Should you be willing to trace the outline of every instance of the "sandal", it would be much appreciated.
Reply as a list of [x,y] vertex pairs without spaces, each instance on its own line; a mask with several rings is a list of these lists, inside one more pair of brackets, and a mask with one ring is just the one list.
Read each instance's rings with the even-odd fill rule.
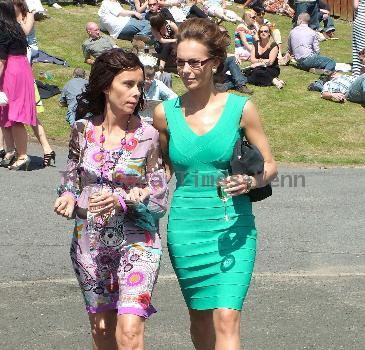
[[4,157],[0,163],[0,167],[7,167],[9,166],[15,161],[16,157],[16,150],[12,150],[14,151],[8,152],[6,153]]
[[30,157],[26,155],[26,156],[22,158],[18,158],[13,164],[8,166],[8,169],[11,170],[16,170],[14,171],[23,170],[28,171],[28,167],[31,161]]
[[44,153],[43,160],[43,166],[44,168],[50,166],[51,164],[52,159],[53,161],[53,165],[55,165],[55,162],[56,154],[53,150],[51,153],[45,154]]

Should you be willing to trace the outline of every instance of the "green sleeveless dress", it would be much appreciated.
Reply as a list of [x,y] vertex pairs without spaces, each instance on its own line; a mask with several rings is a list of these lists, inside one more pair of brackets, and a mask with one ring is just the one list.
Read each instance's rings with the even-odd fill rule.
[[246,195],[230,197],[226,205],[230,221],[224,221],[224,206],[217,194],[216,181],[220,169],[228,169],[234,145],[239,136],[239,125],[243,108],[247,100],[246,97],[230,94],[222,114],[213,129],[201,136],[194,133],[186,121],[180,107],[180,98],[164,101],[163,105],[168,125],[169,141],[169,155],[176,175],[176,189],[173,196],[168,222],[168,234],[167,239],[170,258],[181,288],[186,303],[189,308],[199,310],[222,308],[241,310],[250,282],[255,259],[256,245],[256,232],[251,202]]

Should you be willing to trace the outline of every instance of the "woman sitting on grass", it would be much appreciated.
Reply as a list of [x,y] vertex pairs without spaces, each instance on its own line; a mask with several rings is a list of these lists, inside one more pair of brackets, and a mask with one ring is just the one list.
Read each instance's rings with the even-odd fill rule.
[[255,11],[251,10],[247,10],[244,15],[244,22],[238,25],[234,34],[235,50],[235,56],[241,61],[245,61],[250,60],[252,48],[254,42],[257,38],[257,34],[258,26],[256,22],[256,15]]
[[167,20],[165,18],[160,12],[150,18],[151,29],[154,37],[157,41],[155,49],[158,54],[159,60],[159,70],[164,72],[165,65],[168,58],[172,56],[176,56],[176,36],[178,32],[178,27],[173,21]]
[[259,40],[254,43],[251,53],[252,70],[248,78],[249,83],[260,86],[269,86],[274,85],[281,90],[285,84],[285,82],[279,79],[280,70],[278,62],[278,51],[279,53],[278,45],[274,41],[271,36],[270,28],[266,25],[262,25],[259,29]]

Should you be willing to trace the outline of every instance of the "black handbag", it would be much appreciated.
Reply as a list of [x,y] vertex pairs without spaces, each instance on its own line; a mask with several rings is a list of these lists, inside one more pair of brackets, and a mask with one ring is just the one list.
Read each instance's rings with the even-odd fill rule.
[[[244,135],[244,131],[242,136],[238,139],[235,144],[232,157],[230,162],[232,174],[234,175],[239,174],[244,174],[252,176],[262,173],[264,170],[264,158],[259,150],[256,146],[249,143]],[[250,190],[247,194],[249,197],[251,202],[255,202],[263,200],[268,197],[272,195],[272,190],[271,183],[263,187]]]

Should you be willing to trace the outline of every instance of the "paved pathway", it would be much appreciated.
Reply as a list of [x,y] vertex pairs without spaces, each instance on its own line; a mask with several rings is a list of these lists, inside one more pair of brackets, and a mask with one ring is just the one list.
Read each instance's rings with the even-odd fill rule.
[[[242,337],[247,350],[341,349],[350,350],[365,350],[365,218],[364,213],[365,169],[286,168],[280,169],[280,186],[274,188],[274,197],[254,206],[259,234],[258,251],[254,277],[244,309],[242,323]],[[71,269],[68,254],[72,223],[56,216],[52,210],[59,173],[63,169],[66,149],[57,148],[57,167],[44,169],[34,166],[31,171],[14,173],[0,167],[0,235],[1,239],[0,270],[0,350],[26,349],[39,350],[57,349],[62,350],[89,349],[89,329],[80,294]],[[153,301],[160,312],[147,323],[146,350],[178,350],[193,349],[189,339],[187,314],[165,250],[161,272]],[[297,186],[289,187],[289,176],[294,183],[295,175],[305,177],[305,186],[298,180]],[[40,149],[32,144],[29,153],[41,155]],[[161,224],[164,238],[166,233],[166,217]],[[33,164],[40,163],[42,158],[33,155]]]

